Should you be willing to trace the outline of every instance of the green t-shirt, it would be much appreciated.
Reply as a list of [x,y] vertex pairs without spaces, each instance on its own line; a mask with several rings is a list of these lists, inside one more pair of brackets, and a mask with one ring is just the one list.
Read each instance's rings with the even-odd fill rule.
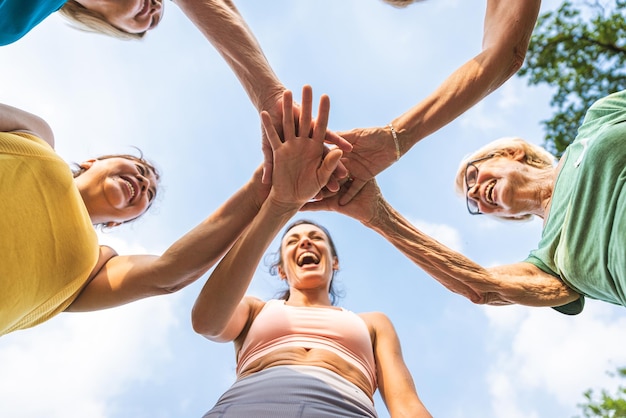
[[[626,90],[608,96],[594,103],[589,110],[575,140],[568,148],[554,187],[550,211],[537,249],[531,252],[525,261],[531,263],[547,273],[557,276],[573,289],[582,295],[626,307],[626,122]],[[584,298],[556,310],[566,313],[580,313],[584,304]]]

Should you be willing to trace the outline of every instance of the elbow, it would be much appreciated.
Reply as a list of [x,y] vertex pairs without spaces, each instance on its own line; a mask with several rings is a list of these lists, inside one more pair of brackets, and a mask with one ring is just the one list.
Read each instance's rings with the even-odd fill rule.
[[158,287],[160,294],[172,294],[177,292],[183,289],[189,285],[193,283],[202,276],[203,272],[185,275],[180,275],[172,277],[167,280],[163,281]]
[[217,327],[215,323],[212,321],[207,320],[207,315],[200,313],[197,309],[193,308],[191,318],[192,328],[195,333],[199,334],[213,341],[218,341],[224,330]]
[[493,91],[498,88],[514,75],[522,68],[526,55],[527,50],[525,44],[521,43],[513,46],[510,46],[503,50],[488,55],[492,57],[488,65],[495,69],[492,73],[494,76],[489,90]]

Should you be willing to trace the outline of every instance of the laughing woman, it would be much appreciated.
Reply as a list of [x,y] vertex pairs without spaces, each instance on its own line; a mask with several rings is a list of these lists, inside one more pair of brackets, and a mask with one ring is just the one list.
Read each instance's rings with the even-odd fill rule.
[[111,247],[99,246],[94,225],[116,226],[141,216],[150,206],[157,192],[158,175],[152,166],[144,159],[126,155],[105,156],[83,162],[75,174],[55,152],[53,134],[48,124],[39,117],[7,105],[0,106],[0,236],[0,335],[39,324],[64,311],[89,311],[113,307],[151,296],[175,292],[202,276],[226,251],[256,214],[269,189],[261,183],[261,169],[257,170],[251,180],[209,217],[174,243],[161,255],[118,255]]
[[[339,260],[332,239],[325,229],[309,221],[291,224],[282,237],[276,270],[290,288],[283,299],[265,302],[245,294],[259,262],[269,245],[290,218],[326,184],[342,153],[335,149],[322,159],[324,136],[328,115],[328,99],[323,97],[320,104],[320,112],[311,138],[295,133],[290,96],[288,92],[283,99],[285,143],[280,141],[267,114],[263,114],[263,121],[274,152],[273,182],[268,196],[254,220],[215,269],[196,300],[192,313],[194,331],[215,342],[234,342],[237,359],[237,380],[204,417],[339,417],[377,417],[372,398],[378,387],[392,417],[430,417],[418,396],[411,376],[403,360],[399,340],[391,322],[384,314],[376,312],[359,314],[334,306],[332,302],[332,280],[339,267]],[[307,134],[311,125],[310,111],[311,103],[310,91],[304,89],[299,130]]]

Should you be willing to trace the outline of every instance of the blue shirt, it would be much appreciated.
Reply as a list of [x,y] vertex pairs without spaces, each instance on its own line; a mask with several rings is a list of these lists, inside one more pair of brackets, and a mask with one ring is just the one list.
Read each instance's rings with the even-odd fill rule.
[[61,8],[68,0],[0,0],[0,46],[11,44],[21,38],[47,17]]

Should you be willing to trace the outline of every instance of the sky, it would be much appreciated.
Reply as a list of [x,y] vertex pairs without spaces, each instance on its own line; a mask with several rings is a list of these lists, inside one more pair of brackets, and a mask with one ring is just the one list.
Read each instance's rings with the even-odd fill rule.
[[[100,234],[101,243],[111,245],[121,254],[160,254],[179,237],[199,223],[248,180],[261,160],[259,116],[228,66],[174,4],[167,1],[162,25],[140,42],[125,42],[75,31],[59,16],[52,16],[17,43],[0,48],[0,101],[29,111],[46,119],[55,132],[57,152],[70,164],[103,154],[132,152],[135,145],[161,169],[163,190],[152,210],[137,222]],[[438,418],[548,418],[580,416],[584,390],[616,387],[620,382],[606,373],[626,364],[626,316],[623,308],[589,300],[583,313],[570,318],[548,308],[478,306],[442,287],[376,233],[347,217],[333,213],[311,212],[296,215],[325,224],[338,247],[341,269],[337,281],[344,295],[339,304],[355,312],[382,311],[392,320],[402,343],[403,354],[424,405]],[[190,310],[207,274],[180,292],[94,313],[64,313],[39,326],[0,337],[0,416],[12,418],[48,417],[53,418],[201,417],[236,379],[233,344],[215,344],[192,332]],[[302,85],[312,84],[315,100],[324,92],[331,98],[330,128],[336,130],[385,125],[434,90],[451,72],[480,51],[485,3],[456,0],[425,1],[398,11],[378,0],[240,1],[236,2],[281,81],[299,98]],[[514,77],[489,97],[444,128],[415,145],[407,155],[376,178],[386,199],[417,227],[485,267],[522,261],[537,244],[542,229],[539,220],[513,225],[467,214],[464,201],[453,192],[453,179],[461,157],[495,138],[516,135],[541,144],[541,121],[551,116],[549,87],[527,87],[525,80]],[[250,294],[269,300],[281,289],[279,281],[261,264],[249,289]],[[375,400],[380,417],[389,416],[379,396]],[[558,7],[558,1],[544,1],[542,12]]]

